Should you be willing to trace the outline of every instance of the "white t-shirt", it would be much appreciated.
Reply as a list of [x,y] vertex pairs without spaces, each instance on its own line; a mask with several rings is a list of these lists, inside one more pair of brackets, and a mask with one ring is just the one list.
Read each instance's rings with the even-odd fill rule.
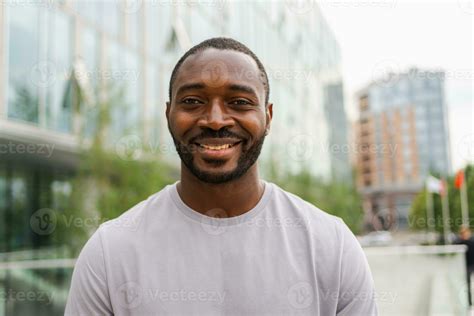
[[200,214],[187,206],[180,198],[175,183],[167,186],[115,219],[102,224],[85,245],[76,263],[66,308],[66,315],[313,315],[327,316],[334,315],[366,316],[377,315],[372,277],[364,254],[357,240],[342,220],[323,211],[272,183],[266,181],[263,195],[255,207],[242,215],[229,218],[215,218]]

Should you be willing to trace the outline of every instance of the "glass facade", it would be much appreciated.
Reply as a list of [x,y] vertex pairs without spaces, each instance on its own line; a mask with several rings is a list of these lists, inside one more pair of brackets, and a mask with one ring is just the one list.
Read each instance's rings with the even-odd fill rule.
[[[413,69],[407,73],[398,75],[386,84],[371,86],[369,90],[370,105],[373,113],[392,113],[399,110],[406,114],[412,108],[415,113],[415,134],[405,133],[414,137],[418,154],[417,159],[419,163],[419,175],[417,180],[422,181],[430,171],[445,174],[450,174],[449,138],[446,119],[446,109],[444,93],[444,74],[440,72],[426,72]],[[409,117],[405,117],[402,122],[407,122]],[[402,148],[409,150],[409,145]],[[404,151],[403,154],[409,155]]]
[[67,88],[72,67],[73,55],[73,35],[72,20],[70,16],[59,10],[55,11],[49,11],[45,12],[48,23],[46,37],[46,61],[47,71],[51,71],[52,78],[43,91],[46,95],[44,102],[46,110],[46,126],[51,129],[66,132],[72,132],[72,111],[71,102],[68,102]]
[[61,241],[52,239],[52,235],[41,236],[32,231],[30,221],[33,214],[40,209],[50,208],[59,211],[64,210],[67,206],[67,200],[71,193],[69,180],[72,175],[70,170],[58,166],[54,167],[29,160],[20,161],[14,157],[4,158],[0,162],[0,213],[2,225],[0,232],[0,253],[40,248],[46,246],[62,246]]
[[8,117],[12,119],[17,119],[32,123],[38,124],[39,120],[39,98],[38,87],[33,80],[24,80],[31,76],[41,79],[41,75],[45,65],[39,65],[40,53],[40,9],[34,6],[20,6],[9,8],[8,13],[7,26],[2,29],[8,30],[7,38],[8,46],[8,66],[9,70],[8,75]]

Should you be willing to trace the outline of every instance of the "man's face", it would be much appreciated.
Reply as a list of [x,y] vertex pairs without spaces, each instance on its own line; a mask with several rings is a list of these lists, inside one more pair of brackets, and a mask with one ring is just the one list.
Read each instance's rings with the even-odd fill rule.
[[179,69],[172,91],[171,103],[167,103],[166,113],[168,121],[168,127],[182,162],[199,180],[209,183],[222,183],[234,180],[246,173],[255,163],[260,153],[264,141],[266,129],[270,127],[272,115],[272,103],[265,107],[265,94],[263,78],[255,61],[245,54],[229,50],[219,50],[210,48],[188,57]]

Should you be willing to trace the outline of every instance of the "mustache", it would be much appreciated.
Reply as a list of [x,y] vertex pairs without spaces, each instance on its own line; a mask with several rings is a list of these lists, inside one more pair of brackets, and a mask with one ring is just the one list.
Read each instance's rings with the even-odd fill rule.
[[189,141],[189,143],[194,143],[200,140],[200,139],[211,138],[235,138],[243,140],[245,139],[245,137],[236,133],[230,131],[226,129],[216,131],[211,129],[204,129],[202,133],[194,137],[192,137]]

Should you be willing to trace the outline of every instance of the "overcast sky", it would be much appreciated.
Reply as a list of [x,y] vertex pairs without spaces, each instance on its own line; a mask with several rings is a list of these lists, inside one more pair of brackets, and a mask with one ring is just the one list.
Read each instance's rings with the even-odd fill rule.
[[402,71],[414,66],[431,69],[443,69],[447,74],[446,88],[450,130],[452,165],[455,170],[465,165],[467,161],[474,161],[474,146],[473,73],[473,26],[474,10],[471,0],[420,0],[416,1],[400,0],[326,0],[317,1],[330,25],[334,31],[342,50],[343,66],[348,112],[351,119],[355,117],[354,93],[387,69]]

